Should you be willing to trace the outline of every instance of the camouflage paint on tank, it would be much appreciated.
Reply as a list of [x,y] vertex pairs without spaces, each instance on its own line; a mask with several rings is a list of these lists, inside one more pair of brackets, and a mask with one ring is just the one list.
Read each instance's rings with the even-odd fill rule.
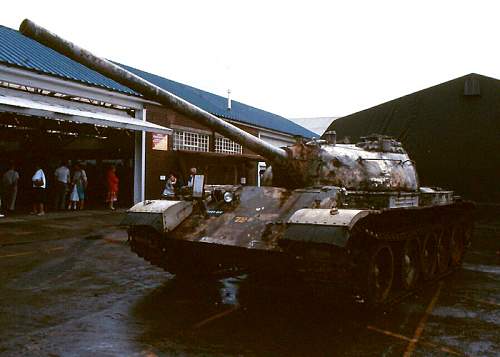
[[[276,166],[272,169],[272,184],[285,187],[296,186],[334,186],[343,187],[349,190],[355,190],[385,192],[414,192],[418,190],[418,179],[414,163],[410,159],[406,152],[401,148],[396,151],[366,150],[358,145],[340,144],[332,145],[322,141],[314,141],[307,143],[298,143],[286,148],[290,158],[288,167]],[[265,176],[265,182],[269,182],[270,171]]]

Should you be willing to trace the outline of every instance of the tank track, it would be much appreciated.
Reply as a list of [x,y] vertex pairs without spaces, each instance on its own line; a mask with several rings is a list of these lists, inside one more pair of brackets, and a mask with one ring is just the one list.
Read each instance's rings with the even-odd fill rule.
[[207,244],[203,244],[203,248],[212,248],[208,251],[200,248],[200,244],[178,240],[173,241],[164,237],[160,233],[149,227],[135,227],[129,229],[129,243],[133,252],[153,265],[162,269],[169,273],[191,278],[203,278],[226,275],[234,275],[237,269],[235,266],[230,269],[224,268],[213,259],[206,258],[216,258],[219,249]]
[[[461,266],[464,254],[471,242],[473,225],[473,204],[464,202],[460,202],[451,205],[376,211],[356,223],[352,230],[347,246],[343,248],[323,243],[301,242],[291,242],[284,249],[297,258],[295,268],[299,273],[299,277],[308,284],[350,293],[356,300],[365,302],[373,306],[387,306],[398,303],[426,286],[431,285],[448,275]],[[373,293],[374,276],[378,279],[385,277],[387,289],[382,289],[383,293]],[[384,280],[378,281],[376,285],[384,284]]]
[[[354,256],[355,264],[355,278],[361,283],[356,286],[357,293],[370,304],[387,306],[399,302],[425,287],[445,277],[461,266],[465,252],[471,243],[473,227],[473,204],[465,202],[460,202],[446,206],[423,207],[418,209],[409,209],[387,210],[380,214],[371,215],[354,227],[352,240],[348,248]],[[384,285],[383,281],[390,281],[387,292],[383,289],[383,294],[374,293],[373,279],[377,274],[381,281],[375,282],[376,286]],[[392,255],[392,264],[388,261]]]

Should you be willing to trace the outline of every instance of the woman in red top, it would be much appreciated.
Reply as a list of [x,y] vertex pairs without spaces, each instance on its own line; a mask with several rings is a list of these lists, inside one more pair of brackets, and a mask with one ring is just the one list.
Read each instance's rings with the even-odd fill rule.
[[119,179],[116,174],[116,170],[115,166],[111,166],[108,171],[106,175],[107,187],[107,192],[106,201],[108,204],[109,209],[114,210],[115,210],[114,206],[114,202],[118,201],[117,200],[117,195],[119,188]]

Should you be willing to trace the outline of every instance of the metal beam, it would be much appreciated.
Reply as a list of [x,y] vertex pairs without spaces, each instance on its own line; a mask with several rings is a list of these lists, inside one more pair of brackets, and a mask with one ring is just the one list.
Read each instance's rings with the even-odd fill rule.
[[54,76],[36,73],[28,70],[0,65],[0,80],[20,85],[48,90],[52,92],[56,92],[70,95],[80,97],[97,100],[134,109],[141,109],[145,103],[156,103],[137,96],[128,95],[114,91],[83,84],[73,80],[66,80],[58,78]]
[[97,125],[121,129],[135,130],[152,132],[170,134],[172,129],[167,128],[148,122],[128,117],[115,115],[96,111],[82,110],[78,109],[77,103],[72,103],[64,107],[51,104],[46,102],[31,100],[20,97],[5,96],[0,93],[0,112],[16,113],[49,119],[69,121]]

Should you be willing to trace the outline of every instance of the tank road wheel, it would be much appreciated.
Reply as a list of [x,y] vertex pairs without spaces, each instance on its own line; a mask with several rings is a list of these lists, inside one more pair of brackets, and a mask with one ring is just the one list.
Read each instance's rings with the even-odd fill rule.
[[405,290],[409,290],[413,289],[416,285],[420,274],[420,269],[421,265],[420,260],[420,253],[419,242],[415,237],[406,241],[399,257],[401,280],[402,285]]
[[437,253],[437,269],[440,274],[445,273],[449,269],[450,261],[450,249],[451,231],[449,228],[441,229],[441,233],[438,240]]
[[368,261],[367,292],[368,302],[374,305],[384,303],[387,299],[390,293],[393,282],[394,274],[394,256],[391,247],[387,244],[379,244],[372,251]]
[[421,261],[421,271],[425,279],[428,280],[432,279],[435,276],[437,263],[437,248],[438,238],[435,231],[427,233],[422,241],[421,248],[421,255],[420,253]]
[[450,240],[450,262],[452,267],[461,266],[462,262],[465,251],[465,234],[463,226],[457,224],[452,230]]

